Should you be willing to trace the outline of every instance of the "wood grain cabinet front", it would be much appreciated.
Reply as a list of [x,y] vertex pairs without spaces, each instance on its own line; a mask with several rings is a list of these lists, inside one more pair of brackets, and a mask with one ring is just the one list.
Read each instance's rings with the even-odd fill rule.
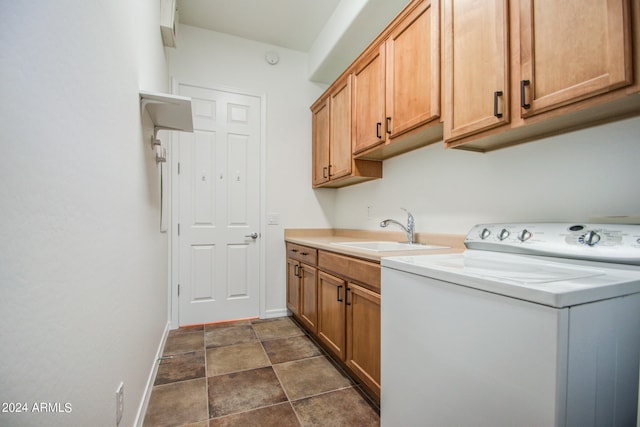
[[318,284],[317,277],[317,269],[315,266],[317,258],[317,249],[293,244],[287,244],[287,302],[286,300],[287,307],[300,322],[304,324],[309,330],[315,333],[317,330],[318,309],[317,304],[317,288]]
[[444,146],[479,151],[487,151],[638,114],[640,107],[640,46],[632,41],[640,38],[640,3],[626,0],[492,0],[481,3],[464,0],[447,0],[443,6],[444,44],[443,64],[444,84]]
[[[294,316],[324,347],[327,351],[364,385],[374,399],[380,400],[380,308],[381,304],[380,289],[380,264],[323,250],[287,243],[287,306]],[[302,252],[309,253],[316,250],[317,266],[311,266],[291,257],[300,257]]]
[[312,183],[313,187],[340,187],[382,177],[382,166],[380,162],[376,161],[354,159],[352,155],[352,102],[351,75],[347,74],[333,84],[328,93],[311,106],[312,116]]
[[352,128],[354,141],[353,147],[356,158],[383,159],[441,140],[442,132],[439,120],[440,114],[440,20],[438,0],[412,1],[407,7],[388,27],[381,41],[373,43],[356,61],[353,66],[354,117]]

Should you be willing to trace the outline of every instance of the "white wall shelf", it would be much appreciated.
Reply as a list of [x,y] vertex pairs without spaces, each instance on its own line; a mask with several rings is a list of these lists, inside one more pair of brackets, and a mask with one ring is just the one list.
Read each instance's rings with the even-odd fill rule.
[[191,104],[191,99],[187,97],[152,92],[140,91],[141,114],[144,114],[145,108],[154,124],[154,134],[159,130],[173,130],[178,131],[193,132],[193,122]]

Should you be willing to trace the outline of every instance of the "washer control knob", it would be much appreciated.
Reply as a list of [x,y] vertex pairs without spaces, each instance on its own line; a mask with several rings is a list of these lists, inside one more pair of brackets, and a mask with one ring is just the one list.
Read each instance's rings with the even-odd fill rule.
[[489,229],[485,228],[480,232],[480,238],[484,240],[485,239],[489,237],[491,233]]
[[531,238],[532,234],[527,229],[523,229],[517,236],[520,241],[523,242]]
[[510,232],[506,229],[502,229],[498,235],[498,239],[501,241],[506,239],[508,236],[509,238]]
[[580,243],[585,244],[589,246],[593,246],[597,244],[601,239],[600,235],[593,231],[588,231],[587,233],[582,236],[580,236],[579,241]]

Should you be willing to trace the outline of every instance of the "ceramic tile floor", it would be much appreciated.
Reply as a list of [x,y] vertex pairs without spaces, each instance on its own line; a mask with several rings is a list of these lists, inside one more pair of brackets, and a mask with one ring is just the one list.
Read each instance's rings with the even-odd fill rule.
[[172,356],[160,362],[144,422],[144,427],[171,426],[206,427],[228,426],[379,426],[378,411],[347,376],[333,364],[323,351],[305,335],[304,330],[288,317],[274,319],[231,322],[182,328],[170,332],[164,348],[164,356]]

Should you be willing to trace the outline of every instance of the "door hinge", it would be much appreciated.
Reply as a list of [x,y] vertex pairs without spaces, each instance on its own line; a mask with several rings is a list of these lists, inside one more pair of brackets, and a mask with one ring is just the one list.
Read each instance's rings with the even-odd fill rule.
[[179,298],[180,295],[180,284],[178,284],[177,294]]

